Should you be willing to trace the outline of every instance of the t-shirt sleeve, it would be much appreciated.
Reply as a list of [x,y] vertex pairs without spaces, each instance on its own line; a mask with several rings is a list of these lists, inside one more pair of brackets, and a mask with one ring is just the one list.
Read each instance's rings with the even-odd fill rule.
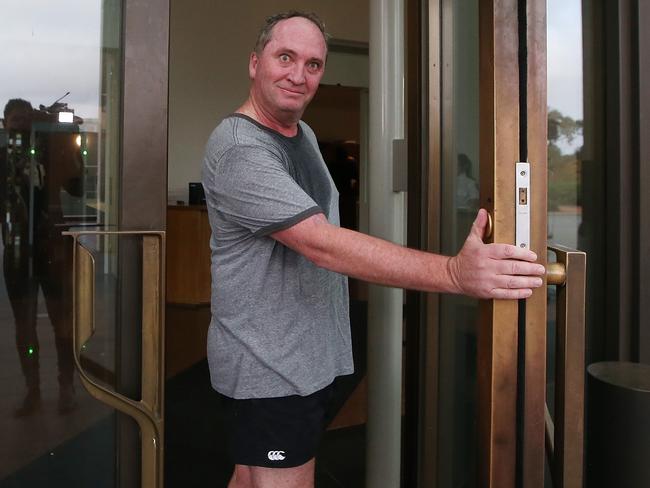
[[208,178],[205,182],[208,204],[212,205],[227,219],[247,229],[255,235],[265,235],[285,229],[312,215],[323,212],[313,199],[301,188],[288,172],[278,155],[267,149],[257,146],[238,146],[232,148],[215,161],[208,158]]

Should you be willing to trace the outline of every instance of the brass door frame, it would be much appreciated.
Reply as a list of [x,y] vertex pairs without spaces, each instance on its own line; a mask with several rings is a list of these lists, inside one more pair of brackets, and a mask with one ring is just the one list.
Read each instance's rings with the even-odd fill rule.
[[[519,159],[520,129],[519,111],[518,2],[514,0],[488,0],[479,3],[480,137],[480,204],[493,215],[492,242],[514,243],[515,225],[514,220],[515,164]],[[480,302],[477,351],[479,460],[478,465],[479,487],[514,487],[517,452],[516,424],[517,408],[518,305],[516,301],[493,300]]]
[[[479,2],[481,102],[480,111],[481,205],[493,214],[494,230],[491,239],[495,242],[514,242],[514,165],[519,159],[519,130],[518,2],[514,0]],[[441,67],[442,49],[450,46],[450,39],[443,40],[441,27],[444,0],[428,0],[408,10],[414,16],[420,13],[426,20],[418,51],[426,60],[423,67],[413,60],[409,64],[407,85],[411,90],[409,97],[409,159],[412,163],[409,193],[411,200],[409,215],[421,216],[418,223],[414,217],[409,220],[409,244],[435,252],[440,252],[441,181],[442,97],[441,91],[443,71]],[[517,347],[518,312],[516,301],[486,301],[481,304],[482,323],[479,328],[479,435],[480,457],[479,476],[485,486],[515,486],[516,435]],[[437,412],[439,300],[437,295],[430,295],[410,298],[417,309],[410,308],[407,338],[407,354],[420,364],[418,382],[420,395],[406,395],[412,406],[406,410],[416,414],[420,434],[418,442],[406,454],[416,449],[418,462],[417,476],[406,474],[409,484],[417,478],[416,486],[434,486],[437,480]],[[545,187],[533,203],[534,209],[543,200],[545,214]],[[418,37],[410,39],[409,52],[414,52]],[[427,147],[424,157],[419,157],[416,146]],[[417,95],[419,76],[427,76]],[[533,233],[533,246],[539,246],[539,238]],[[542,415],[541,446],[543,451],[544,432]],[[424,201],[414,201],[419,194]]]
[[[170,0],[153,0],[146,2],[135,0],[123,0],[123,23],[122,136],[118,227],[121,231],[130,229],[164,231],[166,227],[167,174],[168,77]],[[118,267],[119,292],[117,316],[117,350],[121,367],[116,373],[118,388],[124,395],[135,395],[140,389],[140,338],[137,330],[129,325],[140,320],[139,279],[131,265],[135,250],[126,245],[120,252],[120,261]],[[139,485],[138,433],[128,418],[118,414],[117,430],[119,471],[118,478],[120,487],[133,488]]]
[[[480,87],[481,206],[488,209],[493,217],[492,242],[514,243],[514,168],[517,161],[527,159],[531,164],[532,182],[532,217],[531,248],[538,254],[540,263],[546,264],[546,196],[547,192],[546,145],[546,0],[529,0],[525,13],[527,55],[525,92],[526,113],[524,123],[520,124],[519,3],[515,0],[482,0],[479,4]],[[407,70],[409,137],[409,246],[440,252],[442,101],[442,47],[450,43],[441,39],[442,7],[445,0],[412,0],[407,3],[410,30]],[[517,390],[518,303],[510,301],[485,301],[481,303],[478,345],[479,410],[479,486],[514,487],[516,478],[517,438],[516,412]],[[406,422],[405,459],[417,459],[417,469],[404,468],[406,486],[435,486],[437,479],[437,412],[439,300],[437,295],[410,293],[407,326],[407,367],[411,362],[419,365],[417,376],[407,384],[407,415],[416,418]],[[520,475],[524,486],[542,487],[544,462],[544,422],[546,331],[546,291],[544,287],[527,300],[525,358],[526,389],[523,400],[525,414],[521,420],[523,445],[520,451]],[[520,138],[523,134],[527,151],[522,159]],[[418,429],[417,435],[409,436],[409,425]],[[418,395],[409,391],[417,387]]]
[[[546,265],[547,207],[547,149],[546,60],[546,0],[480,2],[481,156],[481,205],[492,213],[494,223],[493,242],[514,243],[515,217],[515,162],[529,161],[531,170],[531,248],[538,256],[538,263]],[[479,420],[479,487],[544,487],[544,414],[546,379],[546,288],[542,287],[522,304],[495,300],[482,302],[478,336]]]
[[[526,23],[526,120],[526,142],[527,154],[521,156],[527,158],[531,166],[531,238],[532,250],[537,252],[539,264],[547,265],[547,187],[548,183],[547,154],[548,124],[547,105],[546,0],[527,0]],[[525,487],[544,487],[544,459],[545,431],[544,427],[546,388],[547,298],[546,286],[542,286],[526,301],[525,328],[525,389],[523,399],[523,445],[521,451],[521,477]]]
[[[409,245],[440,253],[441,200],[442,82],[442,46],[450,47],[450,39],[442,40],[443,5],[446,0],[411,0],[407,5],[409,27],[407,77],[409,144]],[[481,160],[493,163],[481,167],[481,204],[495,216],[493,240],[497,242],[514,242],[513,203],[514,171],[506,170],[505,161],[513,166],[519,156],[519,82],[517,41],[517,0],[480,2],[481,144]],[[481,426],[481,449],[488,462],[480,467],[483,478],[492,478],[494,486],[514,486],[516,375],[517,312],[517,303],[501,301],[482,303],[482,315],[489,325],[483,324],[479,348],[479,374],[482,378],[480,392],[481,409],[488,414]],[[417,458],[417,468],[404,467],[406,486],[435,486],[437,480],[438,382],[439,366],[438,361],[439,299],[437,295],[410,292],[407,296],[407,369],[412,362],[418,365],[416,378],[410,378],[414,367],[408,369],[406,401],[407,414],[404,465]],[[495,175],[505,184],[493,185]],[[494,325],[497,315],[499,319],[498,331]],[[408,435],[416,427],[418,435]]]
[[122,230],[133,229],[164,230],[166,221],[167,184],[168,75],[169,31],[170,7],[169,0],[152,0],[145,2],[134,0],[124,0],[124,28],[122,149],[121,184],[120,188],[119,225]]

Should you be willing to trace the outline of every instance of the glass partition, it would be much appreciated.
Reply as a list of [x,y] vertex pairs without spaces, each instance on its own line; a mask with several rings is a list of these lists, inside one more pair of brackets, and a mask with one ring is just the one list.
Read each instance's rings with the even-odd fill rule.
[[[583,124],[583,59],[582,28],[582,0],[549,0],[547,4],[547,27],[548,61],[547,75],[548,93],[548,241],[579,249],[579,230],[582,219],[582,201],[580,175],[583,167],[582,154],[584,141]],[[552,417],[554,417],[554,404],[556,297],[556,287],[550,286],[548,290],[547,377],[547,403]],[[555,259],[549,255],[549,262]]]
[[[443,85],[441,183],[442,192],[441,221],[441,250],[443,254],[454,255],[460,250],[477,214],[479,199],[479,105],[478,0],[454,0],[443,4],[442,43],[442,81]],[[477,427],[475,414],[477,398],[476,367],[478,301],[464,296],[440,295],[438,423],[438,487],[473,487],[476,482]]]
[[[608,239],[606,225],[607,208],[617,205],[615,199],[608,199],[607,173],[617,174],[619,161],[606,155],[605,112],[618,102],[606,100],[605,87],[607,83],[605,37],[605,3],[588,0],[547,0],[548,72],[548,241],[587,252],[585,331],[586,336],[585,365],[604,356],[607,296],[606,287],[618,287],[614,282],[607,280],[607,263]],[[551,416],[555,418],[556,287],[550,286],[548,290],[547,381],[547,402]],[[547,478],[546,486],[553,486]]]
[[[549,171],[548,192],[548,241],[587,252],[588,258],[587,291],[586,301],[587,365],[593,357],[603,357],[601,351],[605,312],[605,256],[607,241],[604,225],[607,201],[606,178],[606,165],[617,167],[618,161],[605,159],[604,126],[605,100],[604,95],[603,28],[602,7],[598,2],[575,0],[549,0],[547,6],[548,28],[548,162]],[[551,374],[554,365],[554,326],[555,294],[554,287],[549,287],[549,350],[548,362]],[[549,373],[549,406],[552,412],[553,391],[552,376]]]
[[[117,223],[118,165],[121,87],[121,32],[122,2],[115,0],[42,2],[29,0],[3,3],[0,12],[0,104],[3,109],[0,130],[0,204],[2,220],[2,269],[0,289],[0,382],[5,393],[0,400],[0,417],[4,428],[0,445],[0,487],[79,486],[106,487],[119,485],[116,454],[118,415],[86,394],[74,370],[72,328],[72,241],[61,233],[79,227],[112,227]],[[98,308],[97,334],[83,354],[87,366],[98,378],[109,383],[115,378],[117,350],[113,317],[116,304],[117,246],[107,241],[96,243]]]

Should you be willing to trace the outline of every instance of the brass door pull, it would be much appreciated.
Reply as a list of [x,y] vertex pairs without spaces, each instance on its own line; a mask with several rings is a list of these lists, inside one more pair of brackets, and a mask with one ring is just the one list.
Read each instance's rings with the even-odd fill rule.
[[546,273],[548,285],[554,285],[561,286],[565,284],[566,280],[566,269],[564,264],[560,262],[554,262],[547,265]]
[[493,220],[491,212],[486,210],[487,214],[487,223],[484,236],[484,239],[488,239],[492,237],[493,231]]
[[[73,341],[74,361],[84,387],[94,398],[131,417],[137,422],[141,431],[142,446],[141,459],[142,464],[141,483],[142,488],[163,488],[163,437],[164,373],[164,297],[161,292],[164,281],[164,255],[165,233],[152,231],[82,231],[63,233],[72,237],[74,242],[73,259]],[[90,250],[83,245],[81,238],[90,235],[134,235],[142,237],[142,298],[143,302],[142,319],[142,387],[140,401],[136,401],[99,384],[90,377],[81,365],[80,356],[82,349],[95,332],[95,260]]]
[[583,488],[584,438],[584,381],[585,359],[585,296],[586,274],[586,253],[554,244],[548,248],[556,255],[557,262],[547,265],[547,284],[557,286],[556,317],[555,413],[555,423],[551,419],[550,414],[546,416],[547,446],[555,488]]

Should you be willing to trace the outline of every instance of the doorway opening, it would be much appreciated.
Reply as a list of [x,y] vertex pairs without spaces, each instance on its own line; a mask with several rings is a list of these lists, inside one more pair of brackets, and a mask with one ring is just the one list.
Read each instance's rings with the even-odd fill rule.
[[[165,486],[202,486],[206,478],[216,481],[216,486],[225,486],[232,472],[224,441],[225,431],[219,397],[211,388],[205,350],[210,317],[209,228],[206,209],[193,189],[199,181],[204,147],[210,133],[222,118],[233,112],[245,100],[248,90],[248,58],[260,25],[265,17],[284,9],[276,6],[272,11],[262,0],[241,6],[220,2],[189,11],[172,0],[170,23],[169,167],[168,174],[166,350]],[[314,10],[321,16],[332,36],[326,71],[320,88],[303,117],[316,133],[321,151],[339,192],[342,227],[368,232],[367,157],[368,123],[368,6],[362,2],[317,4],[296,6],[303,10]],[[355,374],[337,379],[337,414],[330,424],[317,457],[316,477],[318,486],[361,486],[365,484],[366,346],[368,292],[366,283],[350,280],[350,312]]]

